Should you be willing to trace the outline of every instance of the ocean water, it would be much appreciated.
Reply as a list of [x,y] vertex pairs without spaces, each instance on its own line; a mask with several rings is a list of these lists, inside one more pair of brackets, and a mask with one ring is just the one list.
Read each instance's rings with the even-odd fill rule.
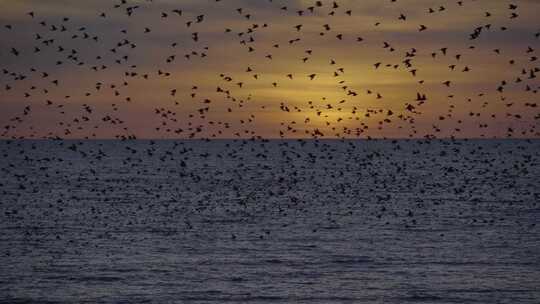
[[0,141],[0,188],[0,303],[540,303],[540,140],[523,140],[297,141],[194,141]]

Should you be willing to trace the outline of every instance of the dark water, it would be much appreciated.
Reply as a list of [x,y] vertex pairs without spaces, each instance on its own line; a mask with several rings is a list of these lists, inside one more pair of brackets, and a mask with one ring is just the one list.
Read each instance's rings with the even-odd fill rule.
[[56,142],[32,141],[0,142],[2,157],[0,176],[0,303],[467,303],[540,303],[540,141],[486,141],[350,141],[264,142],[141,141],[126,143],[116,141]]

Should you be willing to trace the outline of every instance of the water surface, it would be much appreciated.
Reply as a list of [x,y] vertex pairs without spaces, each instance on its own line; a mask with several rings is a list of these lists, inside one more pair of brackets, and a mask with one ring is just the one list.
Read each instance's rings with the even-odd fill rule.
[[1,142],[0,205],[0,303],[537,303],[540,299],[540,231],[537,224],[540,218],[540,141],[510,140],[478,140],[474,141],[272,141],[268,142],[198,141],[27,141]]

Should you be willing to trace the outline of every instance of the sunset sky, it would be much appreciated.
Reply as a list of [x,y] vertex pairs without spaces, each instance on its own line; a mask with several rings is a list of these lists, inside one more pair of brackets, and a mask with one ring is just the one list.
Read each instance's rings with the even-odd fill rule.
[[[345,137],[349,138],[384,137],[539,137],[538,81],[539,63],[540,1],[472,0],[452,1],[418,0],[346,0],[330,1],[298,0],[156,0],[150,1],[0,0],[0,120],[3,138],[21,137],[104,138],[135,136],[139,138],[247,138],[255,136],[278,138]],[[417,100],[418,93],[427,97],[425,101]]]

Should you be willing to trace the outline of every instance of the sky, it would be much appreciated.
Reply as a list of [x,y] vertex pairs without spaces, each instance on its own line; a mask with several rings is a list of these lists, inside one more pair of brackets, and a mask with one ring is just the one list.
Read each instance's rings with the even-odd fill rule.
[[540,137],[538,105],[540,24],[537,17],[540,10],[540,1],[474,0],[364,0],[315,1],[311,0],[156,0],[150,1],[0,0],[0,137],[5,138],[378,138],[445,138]]

